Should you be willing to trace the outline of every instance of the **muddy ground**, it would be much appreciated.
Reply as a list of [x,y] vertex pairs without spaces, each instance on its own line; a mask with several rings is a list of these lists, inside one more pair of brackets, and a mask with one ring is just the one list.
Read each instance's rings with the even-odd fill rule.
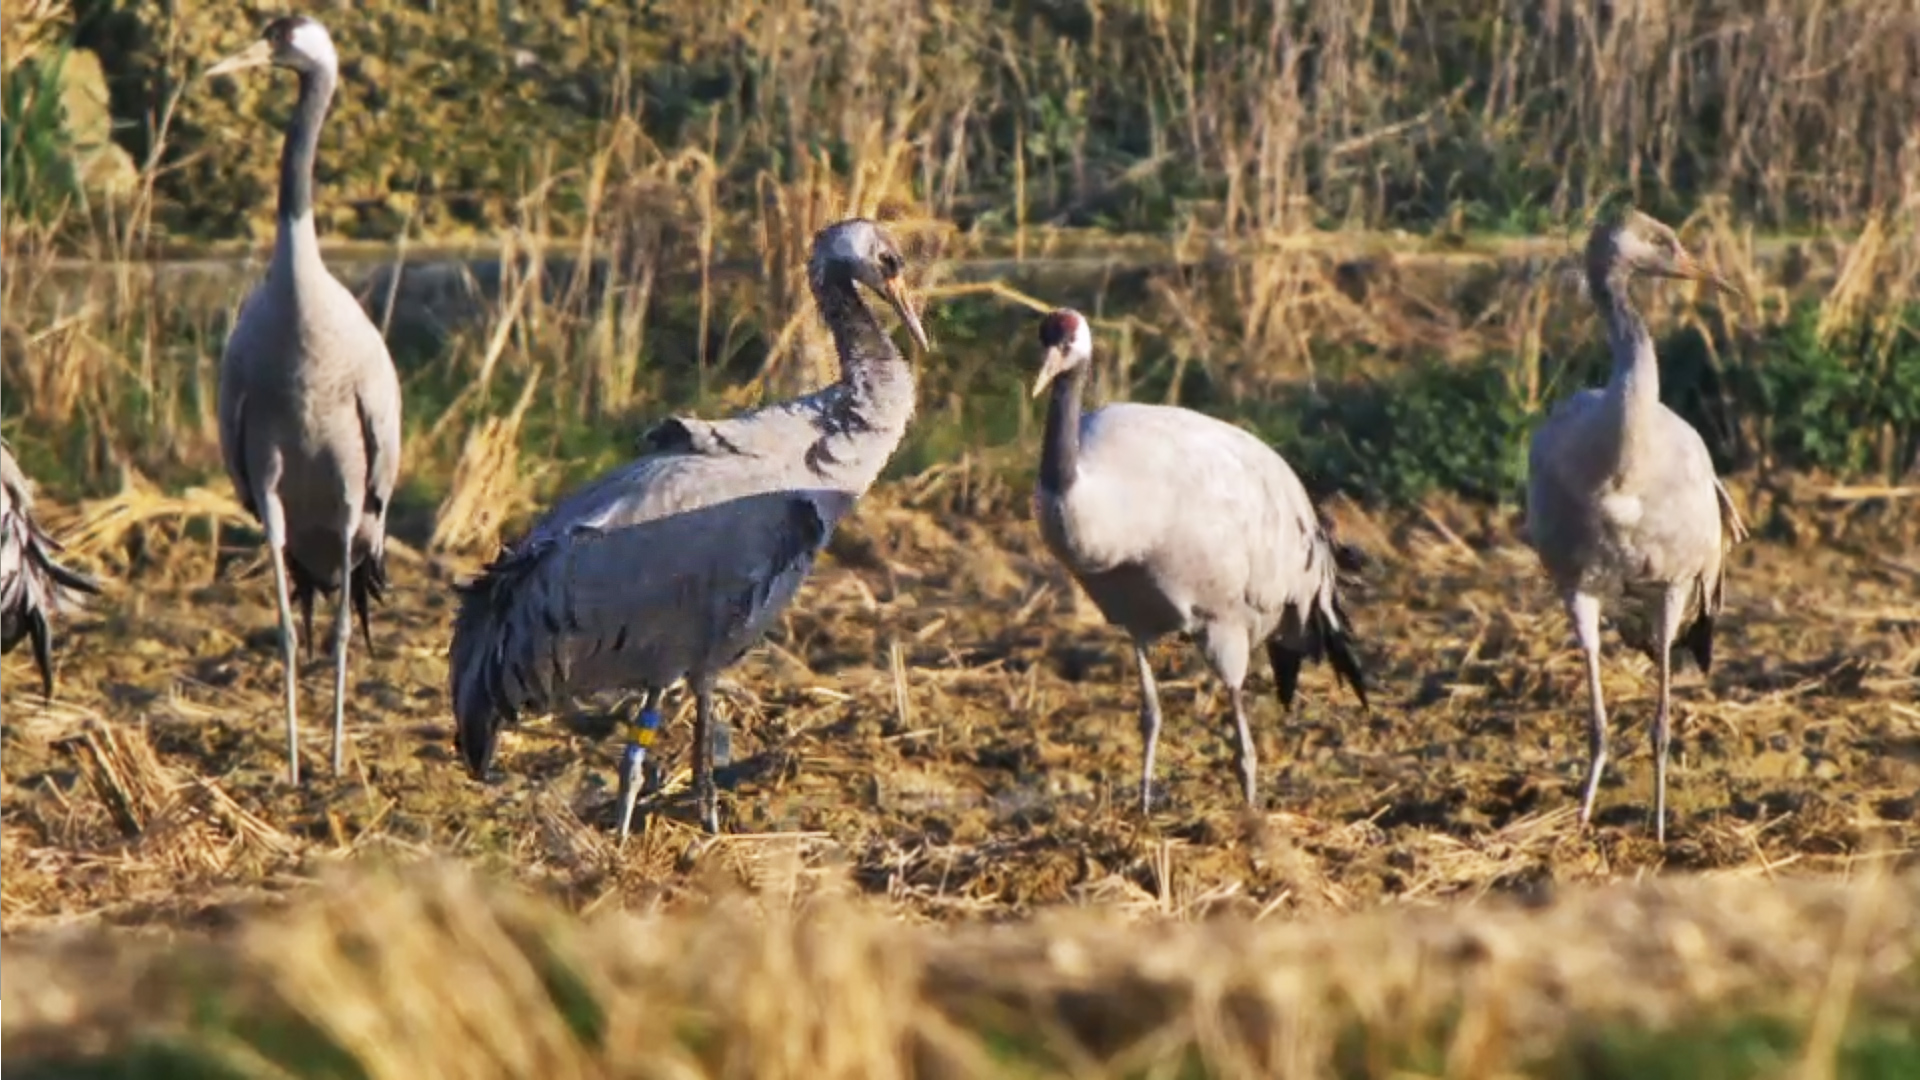
[[[1649,831],[1651,665],[1613,645],[1607,665],[1615,753],[1592,830],[1581,833],[1572,817],[1585,755],[1582,666],[1513,514],[1441,504],[1405,516],[1334,505],[1340,533],[1372,557],[1347,594],[1373,690],[1370,713],[1313,666],[1296,716],[1283,717],[1264,668],[1252,680],[1265,812],[1246,814],[1235,792],[1224,704],[1194,652],[1172,641],[1155,651],[1167,716],[1157,775],[1164,802],[1144,821],[1134,806],[1140,751],[1129,651],[1044,554],[1017,492],[949,474],[881,487],[840,533],[782,628],[723,683],[732,759],[722,775],[725,837],[709,842],[692,825],[686,769],[692,705],[676,693],[662,749],[672,770],[639,835],[619,851],[613,840],[614,710],[592,702],[568,717],[529,719],[504,736],[494,783],[472,781],[455,758],[445,683],[455,581],[478,565],[396,552],[371,658],[354,643],[348,774],[332,777],[326,759],[332,688],[323,654],[303,674],[304,788],[286,785],[270,585],[253,543],[232,533],[218,567],[209,543],[161,525],[76,557],[117,577],[108,596],[60,627],[57,699],[39,702],[25,649],[5,659],[4,919],[7,933],[82,921],[157,928],[217,925],[243,904],[282,894],[341,858],[406,860],[446,852],[531,883],[579,908],[671,906],[721,889],[796,881],[793,869],[831,871],[914,918],[1011,917],[1051,903],[1109,903],[1168,912],[1310,912],[1458,898],[1682,869],[1794,874],[1847,870],[1864,856],[1910,862],[1920,834],[1920,574],[1911,513],[1888,501],[1819,502],[1820,485],[1739,488],[1757,537],[1737,551],[1711,678],[1686,667],[1678,680],[1670,842],[1663,851]],[[112,509],[105,503],[70,510],[66,525]]]

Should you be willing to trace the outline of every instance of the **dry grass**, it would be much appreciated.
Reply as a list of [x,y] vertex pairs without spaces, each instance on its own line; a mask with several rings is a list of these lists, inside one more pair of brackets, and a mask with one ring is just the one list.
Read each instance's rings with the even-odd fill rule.
[[[897,176],[935,215],[1016,230],[1105,217],[1152,231],[1189,225],[1263,235],[1310,210],[1345,226],[1564,217],[1623,180],[1643,194],[1730,195],[1767,222],[1855,223],[1911,199],[1919,169],[1909,119],[1920,107],[1911,73],[1920,17],[1911,1],[1848,0],[1811,7],[1779,0],[1668,0],[1391,4],[1351,0],[1287,8],[1180,1],[1047,6],[732,0],[654,5],[645,16],[530,0],[510,19],[443,20],[404,5],[377,2],[331,24],[351,64],[325,151],[343,198],[321,204],[323,229],[384,237],[403,219],[430,235],[482,234],[512,225],[521,178],[544,170],[562,185],[554,223],[576,237],[597,218],[587,193],[608,180],[598,161],[608,126],[630,120],[669,157],[695,151],[708,158],[727,217],[757,215],[762,177],[789,182],[826,152],[842,163],[870,160],[877,146],[901,146]],[[272,154],[239,155],[234,144],[259,132],[259,88],[196,94],[168,185],[178,226],[231,230],[243,220],[267,227]],[[259,30],[227,4],[140,21],[153,43],[110,59],[156,86],[177,83]],[[540,130],[538,142],[489,138],[506,130]]]
[[[1349,350],[1515,356],[1514,381],[1532,402],[1543,394],[1537,357],[1594,335],[1557,251],[1488,288],[1462,289],[1458,274],[1428,282],[1395,246],[1354,253],[1345,232],[1399,224],[1406,203],[1448,202],[1427,188],[1492,166],[1456,158],[1463,142],[1511,169],[1520,188],[1553,190],[1532,228],[1574,227],[1595,194],[1625,182],[1662,209],[1709,164],[1720,172],[1689,229],[1756,298],[1729,311],[1688,290],[1666,290],[1657,319],[1706,324],[1736,343],[1728,368],[1752,363],[1737,342],[1766,340],[1805,288],[1793,266],[1762,265],[1750,224],[1798,211],[1847,228],[1850,238],[1816,237],[1784,261],[1841,267],[1821,305],[1822,340],[1871,327],[1862,362],[1880,365],[1920,273],[1920,165],[1902,101],[1920,16],[1910,4],[1752,5],[1508,5],[1490,13],[1334,4],[1273,20],[1264,7],[1095,5],[1086,23],[1001,10],[756,1],[659,13],[690,66],[705,63],[770,92],[768,108],[717,104],[711,121],[661,133],[628,64],[609,69],[604,112],[575,161],[556,149],[480,196],[500,206],[480,247],[495,257],[476,274],[384,274],[362,290],[384,322],[447,308],[436,349],[408,367],[409,392],[426,382],[461,390],[407,446],[410,472],[445,486],[477,432],[537,376],[558,415],[619,423],[690,396],[733,406],[814,383],[826,361],[802,277],[807,240],[822,222],[850,213],[878,214],[911,236],[936,286],[979,256],[1013,252],[1011,270],[1085,245],[1071,224],[1120,203],[1197,185],[1160,226],[1166,253],[1136,292],[1077,282],[1042,300],[1076,302],[1155,364],[1202,368],[1237,401],[1257,401],[1277,385],[1319,378],[1315,357]],[[8,229],[2,292],[10,414],[37,431],[82,416],[59,456],[97,485],[124,462],[149,475],[214,474],[213,365],[241,283],[119,262],[156,253],[155,211],[188,207],[213,156],[268,176],[276,156],[237,141],[206,154],[199,113],[175,141],[171,118],[232,103],[184,76],[245,27],[220,14],[214,27],[183,20],[161,44],[170,95],[156,101],[137,199],[50,230]],[[409,183],[354,183],[356,151],[399,154],[417,135],[330,141],[338,204],[358,206]],[[1119,151],[1098,115],[1131,116],[1144,97],[1159,104],[1139,118],[1147,150]],[[408,195],[395,258],[436,231],[426,201]],[[370,117],[350,92],[337,122],[349,129],[418,120],[407,108]],[[1472,94],[1434,81],[1460,49],[1478,49]],[[112,269],[80,274],[56,267],[54,233]],[[375,30],[343,23],[343,41]],[[994,189],[1009,166],[1018,190]]]
[[[816,881],[797,894],[744,893],[694,914],[605,913],[580,923],[457,869],[431,862],[404,869],[338,874],[288,908],[245,920],[211,942],[103,953],[87,939],[12,940],[5,949],[6,1038],[12,1060],[45,1069],[139,1046],[169,1046],[249,1075],[307,1074],[336,1051],[366,1076],[825,1076],[1152,1075],[1200,1065],[1213,1076],[1385,1076],[1424,1060],[1452,1076],[1511,1074],[1587,1040],[1593,1069],[1611,1031],[1686,1032],[1753,1010],[1774,1017],[1834,1010],[1894,1017],[1914,1008],[1920,878],[1868,872],[1856,885],[1804,882],[1764,889],[1731,877],[1659,881],[1571,891],[1546,903],[1355,915],[1298,922],[1066,913],[1032,924],[933,931],[905,925]],[[1810,1065],[1832,1060],[1834,1045],[1816,1033],[1803,1051]]]
[[[1098,6],[1084,34],[1003,27],[939,7],[750,4],[694,27],[693,50],[741,42],[763,85],[821,89],[663,146],[629,108],[598,131],[590,154],[504,192],[491,263],[431,275],[403,262],[361,290],[380,319],[432,321],[435,346],[406,365],[408,396],[456,390],[411,418],[406,459],[431,519],[393,548],[395,586],[371,655],[355,658],[349,774],[281,785],[276,640],[257,550],[220,547],[244,517],[219,480],[211,394],[222,332],[243,289],[223,273],[125,260],[154,252],[152,194],[171,160],[161,132],[137,202],[87,224],[93,268],[64,266],[48,233],[8,230],[0,290],[9,417],[106,497],[45,508],[76,560],[119,584],[61,630],[59,699],[5,696],[0,888],[9,1046],[36,1055],[183,1031],[199,977],[272,1016],[310,1024],[373,1075],[989,1075],[1010,1051],[1080,1075],[1173,1074],[1196,1053],[1221,1074],[1322,1075],[1354,1023],[1390,1049],[1347,1070],[1492,1076],[1612,1017],[1662,1026],[1758,1000],[1811,1017],[1809,1062],[1830,1059],[1853,1002],[1912,995],[1912,853],[1920,843],[1920,623],[1913,500],[1768,474],[1735,483],[1759,539],[1740,550],[1714,677],[1683,677],[1670,848],[1646,836],[1645,661],[1609,660],[1617,752],[1594,831],[1573,827],[1582,680],[1561,619],[1502,512],[1438,501],[1401,515],[1334,506],[1340,529],[1378,560],[1351,600],[1379,695],[1366,718],[1313,674],[1299,715],[1261,724],[1267,813],[1246,815],[1231,798],[1215,695],[1193,656],[1163,648],[1165,808],[1146,821],[1128,812],[1139,756],[1124,650],[1037,546],[1009,448],[966,452],[877,491],[846,527],[781,630],[724,685],[736,756],[725,777],[732,835],[709,841],[690,827],[681,769],[624,851],[610,839],[610,717],[533,718],[503,738],[501,783],[475,785],[454,762],[445,707],[448,579],[470,569],[580,465],[537,438],[569,420],[616,427],[698,397],[721,410],[817,383],[825,360],[802,277],[812,230],[849,212],[880,215],[909,243],[939,330],[969,297],[1087,309],[1101,327],[1107,396],[1203,367],[1234,404],[1259,404],[1339,350],[1512,356],[1516,398],[1534,406],[1560,393],[1538,361],[1593,335],[1561,241],[1509,244],[1490,275],[1460,270],[1486,255],[1320,230],[1330,216],[1368,227],[1395,220],[1397,163],[1466,108],[1450,91],[1409,105],[1346,6],[1301,9],[1309,26],[1198,36],[1194,5]],[[1595,189],[1669,170],[1710,99],[1739,147],[1717,182],[1744,200],[1702,203],[1685,233],[1746,291],[1729,305],[1677,287],[1655,294],[1652,321],[1705,327],[1724,370],[1754,366],[1799,297],[1820,296],[1818,335],[1881,369],[1920,278],[1919,170],[1865,94],[1899,105],[1900,5],[1735,9],[1716,1],[1685,8],[1503,7],[1482,125],[1527,161],[1560,161],[1550,211],[1571,223]],[[1120,248],[1065,225],[1181,165],[1222,183],[1188,204],[1144,269],[1038,278],[1036,264]],[[1077,91],[1092,69],[1181,107],[1152,114],[1146,157],[1113,161],[1093,125],[1112,102]],[[923,367],[922,426],[947,422],[1005,351],[992,341]],[[1799,202],[1858,229],[1767,252],[1748,221]],[[1009,229],[985,220],[1001,126],[1017,128]],[[603,1010],[597,1045],[550,998],[555,963]],[[237,928],[189,951],[142,956],[122,932]],[[437,865],[390,876],[369,864],[459,862],[543,893],[537,902]],[[229,1032],[213,1053],[261,1075],[272,1051]],[[1386,5],[1368,17],[1417,38],[1412,7]],[[681,705],[663,751],[678,766],[689,723]],[[1526,111],[1564,95],[1550,138]],[[327,681],[309,672],[306,713],[321,715]],[[1056,101],[1059,115],[1007,109],[1012,101]],[[747,166],[774,147],[785,167]]]

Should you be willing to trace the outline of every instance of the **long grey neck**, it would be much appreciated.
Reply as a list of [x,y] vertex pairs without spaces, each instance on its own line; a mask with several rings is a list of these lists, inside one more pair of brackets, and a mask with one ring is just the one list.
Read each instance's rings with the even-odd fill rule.
[[299,72],[299,96],[285,135],[282,151],[277,219],[278,245],[295,268],[307,260],[304,256],[311,256],[317,261],[318,247],[313,221],[313,177],[320,131],[337,84],[337,72],[328,66]]
[[1077,478],[1082,407],[1086,370],[1085,365],[1077,365],[1056,378],[1051,387],[1039,472],[1039,485],[1044,490],[1057,495],[1065,495]]
[[1623,467],[1633,462],[1637,449],[1649,441],[1641,435],[1653,422],[1659,408],[1659,370],[1653,340],[1645,323],[1629,298],[1625,271],[1590,275],[1590,292],[1606,324],[1613,367],[1606,393],[1620,411],[1620,458]]
[[299,94],[294,113],[287,129],[282,151],[278,209],[278,217],[284,223],[311,216],[313,199],[313,176],[320,131],[337,85],[337,73],[327,66],[299,72]]
[[852,277],[844,272],[831,270],[814,276],[811,283],[818,309],[830,330],[841,365],[840,384],[849,392],[851,409],[865,428],[892,433],[897,441],[912,416],[915,400],[913,371],[860,294]]

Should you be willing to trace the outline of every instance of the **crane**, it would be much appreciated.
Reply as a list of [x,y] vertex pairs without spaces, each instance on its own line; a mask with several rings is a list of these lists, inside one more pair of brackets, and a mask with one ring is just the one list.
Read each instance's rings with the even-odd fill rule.
[[353,296],[323,265],[313,215],[313,170],[320,130],[338,81],[338,56],[327,30],[312,18],[296,15],[274,19],[253,46],[208,68],[207,78],[267,64],[295,71],[300,91],[282,148],[275,241],[267,277],[244,301],[223,354],[218,391],[219,432],[225,465],[241,503],[263,525],[272,568],[282,643],[289,779],[300,783],[294,603],[300,605],[310,653],[315,593],[338,594],[334,640],[333,772],[343,770],[346,678],[352,607],[371,651],[369,611],[387,589],[384,551],[387,513],[400,471],[402,403],[398,375],[378,330]]
[[1712,666],[1714,623],[1724,604],[1725,555],[1747,532],[1698,432],[1659,400],[1659,364],[1649,330],[1628,295],[1630,282],[1637,275],[1698,280],[1737,294],[1729,281],[1688,254],[1673,229],[1616,197],[1602,204],[1584,250],[1589,293],[1605,324],[1614,366],[1606,386],[1581,390],[1559,405],[1536,433],[1530,445],[1527,534],[1566,609],[1585,662],[1589,702],[1589,762],[1579,816],[1583,828],[1590,818],[1608,751],[1600,662],[1602,606],[1615,605],[1614,620],[1626,645],[1645,652],[1658,668],[1658,701],[1651,730],[1655,767],[1654,823],[1657,841],[1664,844],[1672,649],[1681,643],[1705,674]]
[[1264,644],[1283,709],[1292,709],[1304,660],[1325,658],[1367,708],[1365,678],[1337,589],[1337,571],[1357,564],[1358,554],[1335,545],[1307,492],[1287,462],[1260,439],[1239,427],[1185,408],[1118,402],[1081,415],[1084,386],[1093,355],[1088,321],[1077,311],[1062,308],[1045,316],[1038,331],[1044,357],[1031,396],[1051,390],[1034,501],[1035,517],[1047,547],[1086,591],[1106,619],[1131,635],[1139,683],[1144,754],[1140,784],[1141,812],[1150,812],[1161,708],[1147,650],[1155,640],[1173,632],[1193,639],[1228,692],[1237,733],[1235,759],[1247,804],[1257,806],[1257,763],[1242,690],[1254,647]]
[[840,379],[820,391],[718,421],[673,416],[646,433],[643,455],[566,496],[474,580],[461,586],[450,670],[458,749],[475,779],[485,778],[501,726],[528,708],[549,708],[565,697],[605,689],[644,690],[644,702],[628,729],[620,776],[620,836],[628,835],[644,758],[659,726],[659,703],[668,686],[685,677],[695,697],[694,787],[698,816],[708,832],[719,832],[710,737],[715,679],[753,644],[791,600],[834,528],[877,477],[904,436],[916,403],[913,371],[858,291],[861,285],[887,299],[923,352],[930,346],[902,282],[904,260],[893,240],[873,221],[855,217],[826,227],[813,238],[808,281],[840,359]]
[[91,578],[61,564],[54,556],[62,546],[42,529],[34,517],[32,488],[5,441],[0,439],[0,653],[9,652],[23,639],[30,639],[45,698],[52,698],[54,682],[51,652],[51,615],[58,611],[63,600],[75,598],[76,593],[98,595],[101,587]]

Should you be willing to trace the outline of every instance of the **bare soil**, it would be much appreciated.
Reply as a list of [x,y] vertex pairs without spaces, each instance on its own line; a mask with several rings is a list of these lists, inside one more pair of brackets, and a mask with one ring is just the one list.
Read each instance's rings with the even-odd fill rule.
[[[286,785],[277,642],[267,580],[251,543],[222,558],[158,514],[138,529],[88,531],[75,556],[115,578],[109,595],[59,626],[57,698],[40,702],[24,649],[5,661],[4,924],[7,935],[79,922],[167,930],[218,925],[349,858],[407,861],[439,854],[524,881],[576,910],[655,909],[829,870],[908,920],[1007,919],[1053,904],[1117,906],[1142,914],[1295,914],[1512,894],[1534,901],[1560,885],[1685,870],[1797,875],[1852,871],[1863,857],[1909,866],[1920,834],[1920,589],[1912,517],[1896,501],[1819,502],[1817,485],[1740,489],[1757,537],[1735,552],[1713,673],[1680,675],[1669,845],[1652,842],[1646,726],[1654,691],[1648,662],[1615,646],[1606,663],[1615,753],[1592,830],[1573,820],[1585,750],[1583,678],[1566,626],[1511,515],[1445,504],[1400,517],[1333,505],[1340,532],[1372,558],[1347,595],[1374,693],[1369,713],[1312,667],[1296,715],[1283,717],[1264,670],[1254,677],[1263,811],[1249,814],[1234,793],[1223,698],[1190,648],[1168,641],[1155,652],[1167,714],[1157,777],[1164,801],[1144,820],[1134,805],[1140,756],[1134,685],[1126,646],[1047,558],[1014,490],[953,471],[881,487],[840,533],[782,629],[724,684],[732,758],[722,777],[726,837],[709,841],[693,827],[685,784],[691,705],[676,693],[662,751],[671,771],[639,834],[620,851],[613,839],[614,710],[589,703],[565,717],[529,719],[505,735],[494,783],[470,780],[452,752],[446,662],[456,580],[478,565],[395,553],[389,606],[377,613],[373,656],[354,642],[346,776],[327,768],[332,680],[323,650],[303,673],[304,787]],[[139,518],[128,496],[76,509],[60,525]]]

